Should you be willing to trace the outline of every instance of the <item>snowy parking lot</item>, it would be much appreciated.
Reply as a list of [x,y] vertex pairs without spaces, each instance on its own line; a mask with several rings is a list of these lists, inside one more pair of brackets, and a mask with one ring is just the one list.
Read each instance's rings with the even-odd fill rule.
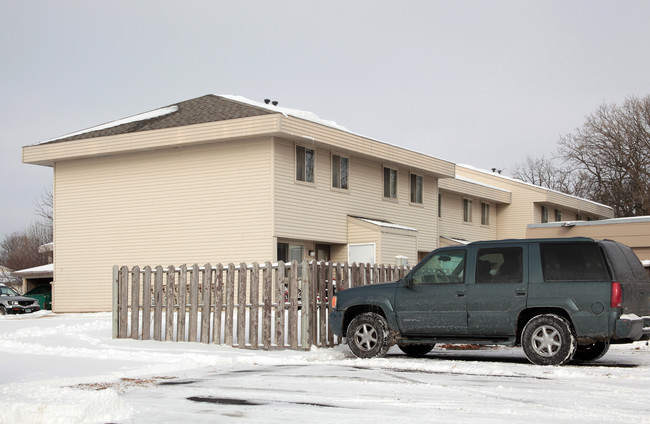
[[356,360],[345,346],[308,351],[246,350],[195,343],[113,340],[111,336],[111,315],[107,313],[56,315],[46,311],[30,315],[0,317],[0,354],[3,362],[0,390],[0,423],[153,423],[186,421],[196,422],[292,422],[297,421],[362,423],[398,420],[402,422],[551,423],[650,423],[650,348],[645,342],[615,346],[600,360],[590,364],[573,364],[560,367],[531,366],[519,348],[487,348],[479,350],[457,350],[438,347],[423,359],[408,358],[394,347],[384,359]]

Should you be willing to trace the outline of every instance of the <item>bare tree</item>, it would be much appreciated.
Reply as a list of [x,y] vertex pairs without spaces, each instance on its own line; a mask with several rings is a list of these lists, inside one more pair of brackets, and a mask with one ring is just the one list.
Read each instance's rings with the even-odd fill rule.
[[631,97],[625,100],[623,106],[611,105],[603,105],[587,118],[583,126],[571,134],[561,137],[559,153],[571,166],[577,172],[582,172],[591,182],[588,188],[588,197],[596,201],[612,206],[619,217],[647,215],[650,213],[650,95],[642,99]]
[[575,169],[563,162],[558,157],[554,156],[550,158],[543,156],[540,158],[535,158],[528,156],[524,164],[517,164],[512,176],[523,181],[564,193],[584,197],[589,194],[590,181],[585,173]]
[[42,224],[47,226],[53,229],[53,211],[54,207],[53,192],[51,188],[47,187],[42,193],[39,201],[35,203],[35,211],[36,215],[42,218]]
[[18,270],[43,265],[48,262],[48,253],[39,253],[38,249],[41,245],[46,244],[52,241],[52,236],[51,231],[47,226],[36,223],[31,225],[28,229],[21,232],[16,232],[9,235],[0,243],[0,264],[1,264],[13,270]]

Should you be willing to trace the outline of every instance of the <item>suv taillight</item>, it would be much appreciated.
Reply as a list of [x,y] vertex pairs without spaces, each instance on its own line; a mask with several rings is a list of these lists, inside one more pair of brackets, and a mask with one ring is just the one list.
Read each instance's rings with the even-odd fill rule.
[[616,282],[612,282],[611,289],[611,302],[610,306],[613,308],[620,308],[622,305],[622,289],[620,283]]

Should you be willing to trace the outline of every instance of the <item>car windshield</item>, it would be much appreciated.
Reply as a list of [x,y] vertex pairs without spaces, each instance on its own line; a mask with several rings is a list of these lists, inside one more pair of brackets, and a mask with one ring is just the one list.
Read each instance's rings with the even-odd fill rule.
[[1,288],[0,286],[0,295],[11,296],[17,296],[19,295],[15,290],[11,288],[6,286],[2,286]]

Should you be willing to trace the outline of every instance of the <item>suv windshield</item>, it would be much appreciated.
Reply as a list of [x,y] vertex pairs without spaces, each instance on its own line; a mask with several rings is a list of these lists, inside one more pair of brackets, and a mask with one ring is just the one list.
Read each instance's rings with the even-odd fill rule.
[[5,296],[19,296],[19,294],[13,289],[9,287],[5,286],[0,286],[0,295]]
[[411,279],[411,284],[448,283],[464,283],[465,255],[465,250],[446,250],[432,256],[424,263],[419,266],[412,274]]

